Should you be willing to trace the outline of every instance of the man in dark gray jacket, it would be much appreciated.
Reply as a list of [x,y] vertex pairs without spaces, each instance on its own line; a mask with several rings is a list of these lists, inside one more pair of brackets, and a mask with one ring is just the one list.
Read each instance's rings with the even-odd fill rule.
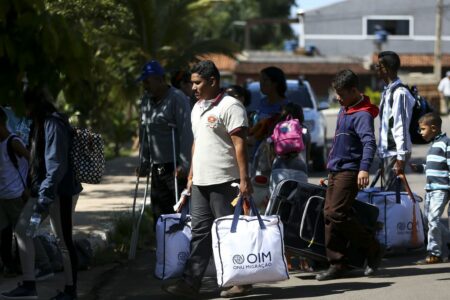
[[[145,93],[141,100],[141,117],[140,132],[141,160],[139,170],[139,175],[146,175],[150,173],[152,181],[151,188],[151,195],[154,221],[155,225],[159,215],[172,213],[175,202],[175,177],[181,190],[186,184],[190,165],[191,149],[193,138],[190,117],[190,109],[183,93],[167,84],[164,77],[165,71],[157,61],[153,60],[144,65],[138,81],[142,81]],[[175,146],[176,158],[172,153]],[[173,133],[176,137],[174,142],[172,138]],[[177,167],[175,171],[174,161]]]

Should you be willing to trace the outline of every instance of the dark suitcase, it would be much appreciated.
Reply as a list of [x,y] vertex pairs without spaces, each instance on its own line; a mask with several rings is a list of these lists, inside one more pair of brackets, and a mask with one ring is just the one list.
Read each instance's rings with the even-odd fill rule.
[[[326,187],[293,180],[283,180],[276,187],[269,201],[265,214],[267,215],[278,214],[283,222],[284,228],[284,239],[286,249],[305,257],[320,261],[326,261],[326,253],[324,243],[324,223],[323,210]],[[354,206],[355,213],[358,217],[359,221],[369,230],[375,232],[377,229],[378,208],[369,204],[355,201]],[[346,256],[350,259],[349,264],[354,267],[363,267],[365,263],[365,255],[355,248],[349,245]]]

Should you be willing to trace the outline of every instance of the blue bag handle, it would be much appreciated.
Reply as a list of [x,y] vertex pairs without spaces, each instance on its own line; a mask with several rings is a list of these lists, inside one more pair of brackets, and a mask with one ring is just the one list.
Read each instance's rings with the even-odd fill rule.
[[[237,203],[235,207],[233,219],[231,228],[230,233],[235,233],[237,228],[237,224],[239,220],[239,216],[241,215],[244,201],[243,196],[239,196],[238,202]],[[266,227],[255,204],[252,197],[249,198],[250,207],[252,212],[258,219],[259,224],[261,229],[266,229]]]
[[190,199],[190,196],[186,196],[186,202],[182,207],[180,219],[180,224],[184,224],[185,223],[187,218],[186,217],[189,211]]
[[189,206],[190,196],[185,196],[187,197],[186,200],[181,209],[181,214],[180,219],[178,223],[172,225],[166,233],[170,234],[174,233],[178,231],[182,231],[189,220],[188,221],[187,215],[189,211]]

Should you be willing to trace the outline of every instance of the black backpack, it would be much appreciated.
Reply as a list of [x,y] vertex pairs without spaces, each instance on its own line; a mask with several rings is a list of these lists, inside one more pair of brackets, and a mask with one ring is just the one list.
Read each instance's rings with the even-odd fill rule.
[[393,95],[396,89],[400,87],[406,88],[413,97],[415,99],[415,103],[413,107],[411,120],[409,130],[410,135],[412,144],[427,144],[428,142],[424,140],[420,134],[419,130],[419,126],[418,122],[421,117],[427,113],[433,112],[433,110],[426,99],[419,95],[416,85],[410,87],[410,86],[402,84],[397,84],[391,91],[389,102],[389,104],[392,108],[393,102]]

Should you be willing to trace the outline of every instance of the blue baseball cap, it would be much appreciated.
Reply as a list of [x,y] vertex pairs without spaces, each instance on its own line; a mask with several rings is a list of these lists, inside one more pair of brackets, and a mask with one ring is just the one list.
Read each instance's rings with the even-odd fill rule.
[[147,77],[152,76],[162,76],[165,74],[164,70],[160,64],[155,60],[150,60],[152,61],[148,62],[143,66],[141,75],[138,77],[136,81],[141,81],[146,79]]

